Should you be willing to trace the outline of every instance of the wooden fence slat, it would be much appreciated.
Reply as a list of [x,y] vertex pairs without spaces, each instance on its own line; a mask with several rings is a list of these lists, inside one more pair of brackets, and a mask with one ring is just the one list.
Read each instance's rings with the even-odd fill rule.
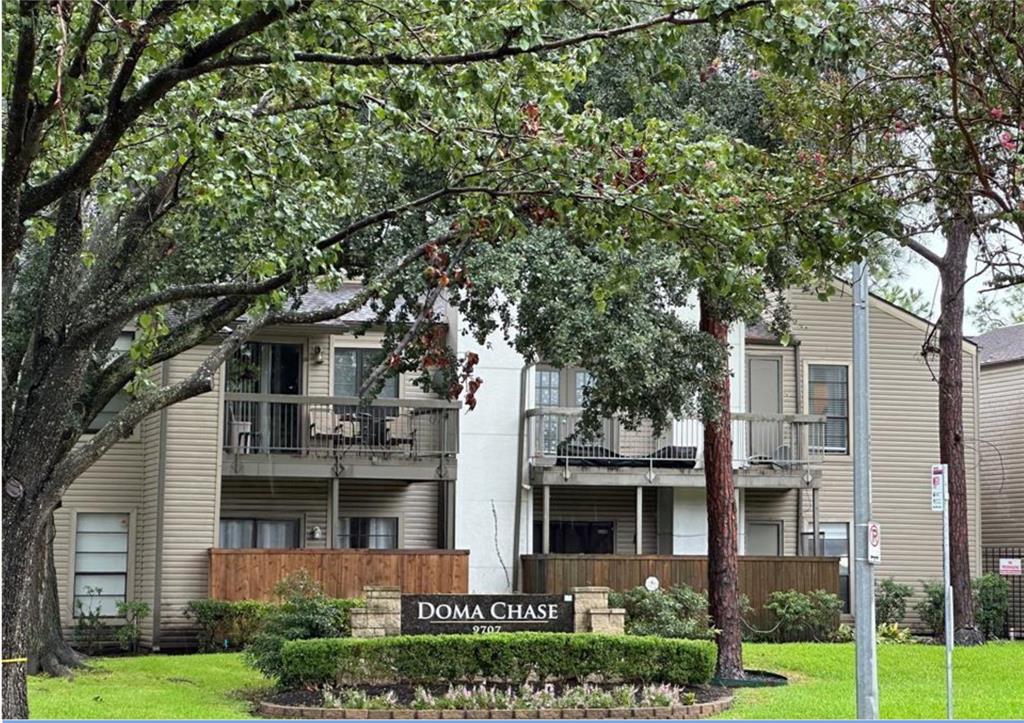
[[[685,584],[697,590],[707,591],[708,562],[706,556],[636,555],[551,555],[522,555],[522,590],[528,593],[563,594],[578,586],[604,586],[623,591],[643,584],[648,576],[657,575],[664,588]],[[753,625],[764,625],[770,622],[762,606],[772,592],[792,589],[807,593],[818,589],[837,594],[839,589],[839,557],[788,557],[740,556],[739,561],[739,580],[741,593],[746,594],[754,611]]]
[[304,569],[320,584],[327,595],[333,597],[359,597],[366,585],[383,585],[400,587],[405,592],[448,594],[468,592],[468,550],[268,550],[258,549],[232,550],[213,548],[209,552],[209,593],[212,598],[228,600],[271,600],[276,583],[287,575]]

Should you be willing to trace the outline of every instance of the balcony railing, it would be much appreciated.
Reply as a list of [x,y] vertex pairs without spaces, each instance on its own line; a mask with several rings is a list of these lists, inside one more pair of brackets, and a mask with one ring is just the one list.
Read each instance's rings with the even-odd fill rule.
[[[650,423],[643,423],[636,429],[629,429],[617,418],[603,420],[600,431],[589,436],[580,431],[581,410],[576,408],[546,407],[527,410],[529,456],[535,463],[606,467],[648,467],[686,469],[701,466],[703,455],[704,426],[698,419],[675,420],[658,433]],[[761,415],[734,413],[732,417],[733,464],[735,468],[763,466],[785,469],[809,465],[820,461],[824,450],[825,417],[816,415]]]
[[224,448],[226,452],[240,455],[273,453],[298,455],[327,456],[364,453],[378,456],[437,457],[456,454],[458,450],[458,403],[429,399],[379,399],[366,403],[355,397],[319,397],[273,394],[225,393]]

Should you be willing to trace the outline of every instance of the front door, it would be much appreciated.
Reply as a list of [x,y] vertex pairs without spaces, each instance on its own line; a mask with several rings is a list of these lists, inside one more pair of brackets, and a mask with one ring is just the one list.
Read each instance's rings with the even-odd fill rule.
[[[777,357],[748,358],[748,408],[751,415],[776,415],[782,412],[781,387],[781,359]],[[783,459],[785,452],[781,448],[784,442],[781,422],[759,420],[755,419],[748,424],[749,448],[752,461]]]

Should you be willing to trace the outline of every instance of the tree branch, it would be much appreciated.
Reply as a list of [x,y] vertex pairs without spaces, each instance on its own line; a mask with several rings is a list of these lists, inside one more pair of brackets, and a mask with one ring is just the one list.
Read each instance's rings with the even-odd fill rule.
[[906,238],[901,241],[901,243],[935,266],[940,268],[943,263],[943,258],[923,244],[914,239]]
[[[543,42],[525,47],[512,46],[506,43],[493,47],[465,53],[411,56],[398,53],[388,53],[376,55],[345,55],[316,52],[295,52],[291,57],[293,61],[350,67],[381,66],[391,65],[428,67],[461,65],[494,60],[502,60],[522,55],[542,53],[582,44],[594,40],[606,40],[663,25],[682,26],[704,24],[720,21],[750,8],[769,4],[768,0],[748,0],[709,16],[703,17],[691,17],[697,6],[682,7],[665,14],[627,25],[593,30],[576,35]],[[268,53],[244,56],[234,56],[208,63],[206,72],[233,67],[262,66],[276,62]]]
[[305,10],[311,0],[304,0],[282,12],[277,6],[256,12],[247,18],[215,33],[181,56],[178,62],[157,72],[124,102],[110,109],[90,142],[74,162],[45,181],[24,191],[20,218],[25,219],[52,203],[66,191],[84,186],[112,154],[119,140],[133,123],[178,84],[205,72],[203,63],[248,37],[259,32],[289,14]]

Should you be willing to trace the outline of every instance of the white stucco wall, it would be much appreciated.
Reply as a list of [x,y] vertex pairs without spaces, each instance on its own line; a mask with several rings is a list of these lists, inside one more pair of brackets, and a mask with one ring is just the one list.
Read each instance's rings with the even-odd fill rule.
[[459,473],[456,487],[455,548],[470,550],[469,592],[480,593],[510,592],[515,561],[513,541],[514,530],[517,463],[519,451],[520,388],[523,360],[497,333],[482,346],[460,333],[457,340],[459,356],[474,350],[481,357],[475,372],[484,381],[477,395],[478,403],[475,411],[463,410],[460,425]]

